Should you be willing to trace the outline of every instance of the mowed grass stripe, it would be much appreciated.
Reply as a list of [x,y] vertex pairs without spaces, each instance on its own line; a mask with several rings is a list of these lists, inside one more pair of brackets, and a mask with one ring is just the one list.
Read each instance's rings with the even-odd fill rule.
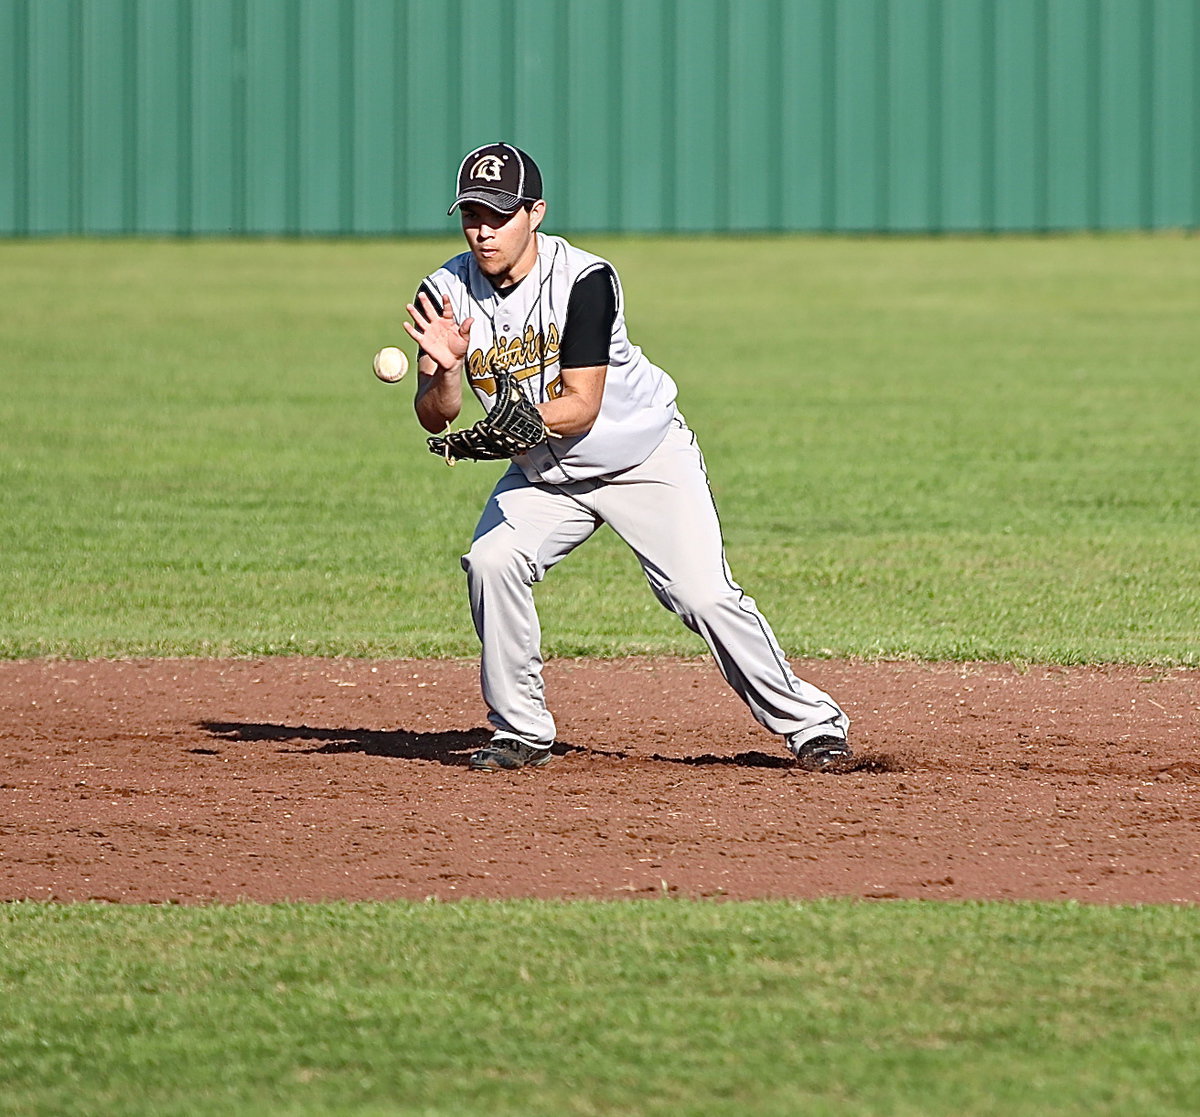
[[[702,438],[735,574],[760,603],[790,654],[1184,664],[1200,663],[1200,592],[1196,587],[1200,458],[1195,449],[1200,339],[1200,257],[1185,237],[906,240],[785,238],[586,239],[586,246],[615,260],[625,280],[631,335],[680,382],[682,408]],[[403,343],[402,308],[420,277],[459,247],[451,239],[386,242],[54,241],[0,243],[0,517],[0,655],[474,655],[458,560],[498,467],[470,462],[451,470],[429,456],[411,410],[411,382],[391,388],[374,381],[369,359],[382,343]],[[654,602],[628,549],[604,532],[553,572],[539,591],[547,655],[703,652],[703,646]]]
[[522,1114],[906,1114],[1193,1114],[1200,1089],[1199,973],[1200,915],[1191,908],[1108,908],[1039,904],[776,902],[724,904],[664,900],[606,904],[537,902],[213,907],[205,908],[12,905],[0,909],[0,1063],[5,1067],[5,1112]]

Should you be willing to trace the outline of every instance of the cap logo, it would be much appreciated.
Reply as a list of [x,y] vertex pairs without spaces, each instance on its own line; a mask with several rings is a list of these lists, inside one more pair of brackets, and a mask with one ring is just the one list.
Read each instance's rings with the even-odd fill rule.
[[469,178],[485,181],[500,182],[503,169],[504,158],[490,154],[482,157],[474,163],[469,173]]

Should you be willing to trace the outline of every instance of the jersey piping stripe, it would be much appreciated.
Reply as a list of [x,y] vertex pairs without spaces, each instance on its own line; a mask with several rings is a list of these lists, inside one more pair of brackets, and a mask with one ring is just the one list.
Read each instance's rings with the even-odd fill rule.
[[[729,588],[738,593],[739,609],[753,618],[776,663],[789,693],[799,695],[794,685],[795,677],[788,662],[781,660],[776,651],[776,642],[772,640],[763,618],[758,612],[744,607],[745,590],[733,581],[726,557],[725,548],[723,544],[721,553],[723,570],[723,575]],[[703,454],[696,445],[696,433],[688,428],[692,444],[697,450],[700,460],[701,469],[723,540],[724,533]]]

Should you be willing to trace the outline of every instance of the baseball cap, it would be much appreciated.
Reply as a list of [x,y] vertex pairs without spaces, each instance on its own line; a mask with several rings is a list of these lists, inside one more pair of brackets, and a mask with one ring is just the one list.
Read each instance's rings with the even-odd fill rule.
[[459,205],[469,202],[478,202],[501,213],[513,213],[525,202],[537,201],[542,197],[542,179],[540,171],[533,159],[525,152],[508,143],[493,143],[478,148],[467,154],[460,165],[457,181],[457,197],[447,213],[451,215]]

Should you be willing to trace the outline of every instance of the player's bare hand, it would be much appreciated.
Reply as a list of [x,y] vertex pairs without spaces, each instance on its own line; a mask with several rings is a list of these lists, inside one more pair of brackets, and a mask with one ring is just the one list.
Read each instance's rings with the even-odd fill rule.
[[460,368],[466,355],[473,318],[468,318],[461,325],[455,319],[449,297],[444,295],[440,314],[426,292],[421,291],[418,296],[419,307],[411,303],[405,307],[412,321],[403,323],[405,331],[420,347],[422,351],[444,371],[451,371]]

